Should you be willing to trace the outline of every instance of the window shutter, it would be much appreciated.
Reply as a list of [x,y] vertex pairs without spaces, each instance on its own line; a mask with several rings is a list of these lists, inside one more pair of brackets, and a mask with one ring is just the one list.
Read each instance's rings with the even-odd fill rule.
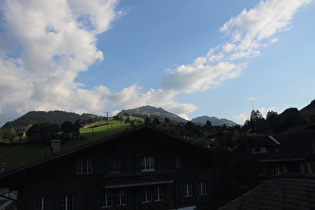
[[78,210],[82,210],[82,194],[78,193],[76,193],[75,196],[74,201],[75,199],[75,209]]
[[97,174],[101,173],[101,162],[99,158],[95,158],[94,165],[94,172]]
[[94,195],[94,209],[99,209],[101,206],[101,193],[99,192],[95,192]]
[[185,198],[185,191],[184,186],[185,184],[184,183],[180,183],[180,197],[181,199]]
[[127,167],[126,171],[129,172],[133,172],[133,161],[132,157],[127,157]]

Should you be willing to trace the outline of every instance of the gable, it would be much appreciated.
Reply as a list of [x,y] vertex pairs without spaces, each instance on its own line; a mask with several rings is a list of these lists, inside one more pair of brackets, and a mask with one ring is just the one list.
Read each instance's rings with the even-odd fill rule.
[[[75,148],[69,151],[57,153],[49,157],[30,164],[21,166],[6,172],[0,174],[0,182],[8,182],[12,183],[20,177],[28,173],[37,174],[37,171],[49,171],[49,173],[47,174],[62,173],[62,168],[67,168],[69,164],[73,166],[75,165],[75,161],[79,158],[96,157],[101,157],[98,159],[106,159],[106,157],[122,155],[135,156],[147,155],[152,154],[158,156],[165,154],[173,155],[180,152],[183,155],[188,157],[187,159],[204,154],[208,154],[209,150],[201,146],[196,145],[147,126],[142,126],[128,131],[81,146]],[[14,185],[19,185],[17,181]],[[137,154],[130,154],[133,152]]]

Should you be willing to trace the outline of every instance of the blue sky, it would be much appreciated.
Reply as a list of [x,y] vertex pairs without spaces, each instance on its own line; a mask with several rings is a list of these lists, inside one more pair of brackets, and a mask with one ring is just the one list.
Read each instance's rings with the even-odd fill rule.
[[13,120],[32,110],[62,110],[80,113],[91,113],[103,115],[107,112],[114,114],[121,110],[147,105],[161,107],[188,119],[205,115],[229,119],[241,124],[248,118],[252,109],[259,110],[264,114],[271,110],[280,113],[290,107],[303,108],[315,98],[315,58],[315,2],[310,0],[272,0],[264,1],[242,0],[238,1],[216,0],[171,0],[152,1],[136,0],[95,0],[91,1],[75,0],[36,1],[26,0],[5,0],[0,5],[0,125]]

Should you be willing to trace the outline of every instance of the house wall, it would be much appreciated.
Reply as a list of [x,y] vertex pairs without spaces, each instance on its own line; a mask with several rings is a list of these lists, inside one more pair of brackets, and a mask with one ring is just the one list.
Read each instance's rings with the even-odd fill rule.
[[[123,190],[126,194],[126,198],[127,202],[124,208],[136,209],[151,208],[163,209],[174,208],[191,205],[199,195],[199,185],[200,181],[207,183],[207,190],[209,191],[211,171],[205,159],[210,156],[206,151],[191,146],[191,145],[176,141],[172,138],[148,133],[140,134],[128,136],[128,138],[119,138],[90,149],[85,150],[57,160],[24,174],[23,179],[23,184],[19,190],[19,209],[35,209],[35,200],[44,196],[48,196],[50,209],[59,209],[60,200],[60,196],[65,195],[73,195],[74,201],[75,209],[100,209],[102,201],[102,195],[105,191],[116,194]],[[156,186],[162,186],[164,190],[164,201],[143,203],[142,201],[144,188],[150,188],[153,192]],[[93,173],[89,174],[77,174],[78,158],[90,158],[93,164]],[[150,156],[155,157],[155,171],[141,172],[141,158],[144,156]],[[121,162],[121,172],[117,174],[111,173],[111,162],[113,158],[120,158]],[[182,168],[175,168],[174,161],[175,154],[182,157]],[[187,183],[191,183],[192,189],[192,196],[185,198],[185,187]],[[115,199],[113,195],[113,203]]]

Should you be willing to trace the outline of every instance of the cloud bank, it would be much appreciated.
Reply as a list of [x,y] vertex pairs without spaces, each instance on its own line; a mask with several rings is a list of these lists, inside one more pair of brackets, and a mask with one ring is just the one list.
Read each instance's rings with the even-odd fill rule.
[[[132,108],[148,104],[164,108],[182,116],[196,110],[197,106],[190,104],[177,103],[175,99],[177,95],[202,91],[218,86],[223,82],[230,79],[239,77],[251,57],[258,56],[261,48],[276,42],[275,34],[289,29],[291,20],[300,7],[308,4],[311,0],[292,0],[288,1],[276,0],[262,1],[255,7],[248,11],[245,9],[237,16],[224,23],[220,30],[225,36],[225,40],[215,47],[210,49],[206,55],[195,59],[193,63],[166,70],[160,83],[160,89],[144,90],[136,84],[115,93],[105,86],[95,86],[92,90],[85,89],[84,85],[74,81],[80,72],[87,71],[92,64],[103,61],[103,53],[97,49],[97,36],[111,29],[112,22],[123,15],[125,11],[117,11],[118,0],[92,0],[88,1],[78,0],[33,1],[29,0],[4,0],[1,5],[0,25],[0,108],[1,124],[30,110],[63,110],[79,112],[103,113],[108,105],[126,108]],[[4,117],[8,113],[16,113],[9,120]],[[127,14],[122,18],[128,18]]]

